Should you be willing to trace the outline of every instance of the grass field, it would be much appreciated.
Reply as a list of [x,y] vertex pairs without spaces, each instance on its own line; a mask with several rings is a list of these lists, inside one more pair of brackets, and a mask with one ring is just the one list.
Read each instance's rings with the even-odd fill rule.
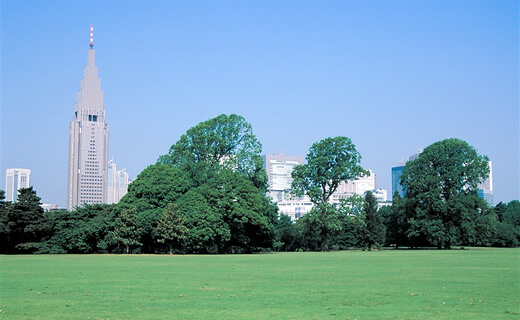
[[287,253],[244,255],[54,255],[0,256],[0,319],[520,319],[520,249],[484,249],[472,248],[468,250],[385,250],[377,252],[350,251],[322,253]]

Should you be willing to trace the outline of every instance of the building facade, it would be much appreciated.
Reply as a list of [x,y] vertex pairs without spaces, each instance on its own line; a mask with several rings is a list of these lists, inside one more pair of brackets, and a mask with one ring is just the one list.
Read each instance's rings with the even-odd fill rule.
[[278,155],[263,155],[264,167],[268,176],[268,196],[272,197],[275,202],[286,200],[290,197],[287,191],[291,189],[291,185],[293,180],[291,175],[295,166],[303,164],[303,158],[300,156],[286,156],[282,154]]
[[118,171],[116,165],[113,160],[110,160],[107,165],[107,204],[115,204],[119,202],[124,195],[126,195],[130,181],[129,180],[129,176],[125,169]]
[[67,209],[71,210],[75,207],[85,204],[106,203],[106,185],[108,154],[108,139],[109,127],[105,120],[105,108],[101,83],[98,77],[98,70],[95,64],[95,51],[93,47],[92,32],[91,26],[91,39],[87,55],[87,65],[84,70],[84,76],[80,83],[80,90],[78,91],[73,115],[69,128],[68,195]]
[[493,193],[493,176],[492,163],[490,160],[488,163],[489,171],[489,175],[487,179],[485,181],[478,185],[478,195],[486,201],[490,206],[494,206]]
[[31,169],[13,168],[11,169],[6,169],[5,197],[5,201],[16,202],[18,194],[18,190],[22,188],[26,188],[30,187],[30,177]]
[[392,194],[391,196],[392,198],[396,191],[402,199],[405,195],[405,191],[403,187],[400,182],[400,177],[403,171],[406,162],[416,160],[422,152],[423,150],[424,149],[420,148],[417,153],[412,155],[408,157],[407,161],[405,161],[401,160],[396,167],[392,167]]

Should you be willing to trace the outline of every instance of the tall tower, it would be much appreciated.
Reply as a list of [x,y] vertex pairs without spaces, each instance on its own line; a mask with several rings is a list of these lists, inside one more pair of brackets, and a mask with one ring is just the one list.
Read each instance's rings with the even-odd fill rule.
[[95,52],[93,42],[93,28],[91,25],[90,42],[88,52],[87,65],[84,70],[84,76],[80,83],[80,89],[77,94],[73,117],[69,129],[69,161],[68,184],[68,201],[67,206],[69,210],[84,204],[106,203],[106,185],[108,154],[108,137],[109,127],[105,120],[105,108],[100,80],[97,75],[98,71],[95,65]]

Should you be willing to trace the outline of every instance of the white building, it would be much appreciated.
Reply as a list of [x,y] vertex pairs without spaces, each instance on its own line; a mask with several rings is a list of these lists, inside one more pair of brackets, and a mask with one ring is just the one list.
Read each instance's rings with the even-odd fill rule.
[[[301,156],[296,157],[280,155],[263,155],[264,165],[267,172],[269,183],[268,194],[278,206],[280,213],[290,216],[294,221],[310,211],[314,205],[307,196],[299,197],[292,197],[290,194],[291,184],[293,180],[291,175],[294,168],[297,165],[303,164],[303,160]],[[339,203],[340,199],[345,199],[355,194],[362,196],[368,191],[372,191],[378,202],[387,202],[387,191],[383,189],[376,189],[377,176],[369,169],[369,175],[364,175],[357,179],[343,182],[339,185],[337,190],[332,196],[330,203]]]
[[479,196],[485,200],[491,206],[495,205],[494,204],[493,195],[493,179],[492,162],[490,161],[488,162],[489,172],[489,176],[485,181],[478,185],[478,192]]
[[301,156],[285,156],[282,154],[278,155],[263,155],[264,167],[268,176],[268,196],[272,197],[274,202],[278,202],[290,199],[288,192],[291,189],[291,185],[293,180],[291,175],[295,166],[303,164],[303,160]]
[[30,176],[31,170],[29,169],[14,168],[10,169],[6,169],[5,197],[6,197],[5,201],[16,202],[18,194],[18,190],[22,188],[26,188],[30,187]]
[[105,120],[105,108],[100,80],[98,76],[98,70],[95,64],[95,52],[93,48],[92,31],[91,26],[91,39],[88,54],[87,65],[84,70],[84,76],[80,83],[80,88],[78,92],[73,115],[69,129],[69,163],[67,192],[68,196],[67,209],[71,210],[75,207],[85,204],[106,203],[106,185],[108,154],[108,137],[109,127]]
[[106,198],[107,200],[106,204],[113,204],[118,203],[123,196],[127,194],[129,182],[129,176],[125,169],[118,171],[116,165],[113,160],[110,160],[107,165],[107,194]]

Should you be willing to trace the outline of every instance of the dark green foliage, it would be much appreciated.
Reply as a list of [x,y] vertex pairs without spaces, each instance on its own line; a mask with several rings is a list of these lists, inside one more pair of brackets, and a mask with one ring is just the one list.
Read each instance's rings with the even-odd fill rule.
[[401,176],[401,182],[406,192],[405,203],[405,214],[408,224],[407,237],[416,245],[425,241],[434,244],[439,248],[443,247],[448,248],[459,241],[463,217],[470,210],[477,210],[471,198],[479,197],[476,192],[478,184],[487,178],[489,171],[487,157],[478,155],[477,151],[465,142],[457,139],[448,139],[435,143],[425,149],[416,160],[407,163]]
[[9,221],[6,208],[5,196],[5,192],[4,190],[0,190],[0,243],[2,244],[0,247],[0,253],[4,254],[9,252],[8,251],[8,245],[7,247],[9,236],[9,228],[8,223]]
[[[5,207],[4,230],[7,234],[7,242],[6,247],[8,253],[31,253],[38,250],[40,241],[47,233],[47,226],[44,214],[44,210],[41,207],[40,199],[36,194],[32,187],[19,189],[19,194],[15,203],[7,203]],[[8,221],[6,226],[5,221]]]
[[206,200],[212,211],[217,212],[227,228],[229,228],[230,236],[229,241],[221,243],[218,251],[229,252],[250,252],[255,251],[260,248],[271,248],[274,235],[274,226],[277,219],[277,210],[275,206],[247,177],[231,170],[223,169],[205,184],[199,187],[201,193]]
[[333,238],[332,246],[342,250],[359,247],[363,245],[363,230],[366,226],[365,217],[363,209],[364,201],[363,197],[356,195],[351,196],[351,197],[341,200],[336,212],[340,221],[341,231],[336,233]]
[[52,237],[43,243],[38,253],[102,253],[111,252],[115,246],[114,240],[112,236],[112,232],[114,225],[114,212],[115,205],[100,204],[86,205],[77,208],[71,212],[64,210],[46,213],[47,223],[52,226]]
[[164,209],[170,204],[175,203],[189,188],[191,183],[186,173],[177,168],[170,165],[160,164],[151,165],[141,172],[133,182],[129,186],[128,193],[121,200],[118,205],[118,209],[119,213],[126,209],[135,208],[139,225],[141,229],[141,238],[139,241],[142,245],[141,252],[148,253],[153,253],[157,251],[158,236],[156,232],[157,225]]
[[507,204],[502,203],[504,202],[499,202],[494,208],[494,211],[498,218],[499,222],[502,222],[504,218],[504,215],[507,210]]
[[365,219],[365,225],[363,229],[363,242],[369,251],[374,247],[379,248],[384,244],[385,234],[385,227],[383,223],[383,218],[381,213],[378,209],[377,201],[372,192],[368,191],[365,197],[365,201],[363,207],[363,211]]
[[142,229],[138,222],[138,218],[134,207],[130,207],[130,208],[123,210],[122,214],[116,218],[115,222],[114,231],[114,238],[118,244],[120,244],[124,246],[126,250],[126,253],[130,253],[130,248],[134,246],[141,245],[140,241],[141,237]]
[[186,173],[177,168],[170,165],[160,164],[151,165],[141,172],[133,182],[129,185],[128,192],[121,200],[118,205],[122,208],[127,208],[134,206],[138,212],[142,212],[146,210],[159,209],[164,209],[169,203],[173,203],[190,188],[190,181],[187,177]]
[[502,221],[513,226],[519,231],[520,231],[520,201],[518,200],[513,200],[507,204],[507,210],[503,213],[502,217],[503,217]]
[[275,250],[287,252],[288,251],[293,251],[297,249],[298,239],[297,231],[295,225],[289,216],[284,214],[280,214],[276,226],[276,233],[274,245]]
[[185,224],[185,218],[178,213],[177,206],[174,204],[169,204],[165,210],[164,208],[161,218],[158,223],[157,228],[157,232],[159,237],[158,242],[165,243],[168,247],[170,255],[174,247],[181,248],[182,242],[186,237],[188,230]]
[[213,210],[204,196],[199,189],[195,188],[189,191],[177,201],[179,212],[184,218],[184,222],[189,231],[184,242],[184,249],[186,252],[199,253],[219,253],[223,247],[223,244],[228,242],[231,237],[231,232],[228,225],[223,221],[223,212],[218,210]]

